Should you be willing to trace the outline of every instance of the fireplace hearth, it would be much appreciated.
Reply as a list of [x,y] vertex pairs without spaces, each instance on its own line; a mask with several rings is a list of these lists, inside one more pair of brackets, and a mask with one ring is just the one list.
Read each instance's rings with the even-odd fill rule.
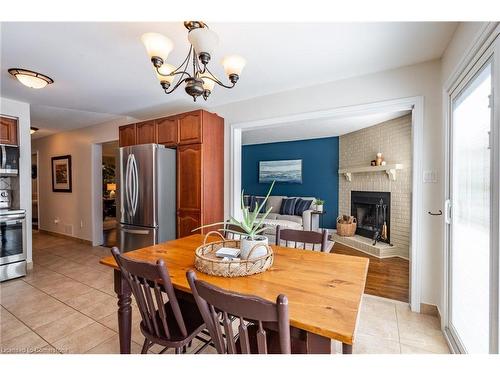
[[[357,191],[351,191],[351,215],[355,217],[357,221],[357,225],[356,234],[373,240],[375,245],[379,241],[390,244],[390,212],[391,202],[390,204],[391,192],[385,192]],[[384,232],[384,223],[386,229]]]

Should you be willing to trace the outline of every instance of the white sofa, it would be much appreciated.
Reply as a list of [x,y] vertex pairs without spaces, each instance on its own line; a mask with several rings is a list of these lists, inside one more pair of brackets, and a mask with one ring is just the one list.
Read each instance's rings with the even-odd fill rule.
[[[285,196],[270,196],[267,202],[266,209],[273,208],[262,224],[267,227],[264,233],[266,235],[275,235],[276,226],[280,225],[283,228],[303,230],[309,231],[312,230],[317,230],[319,226],[319,216],[315,215],[313,216],[312,227],[311,226],[311,213],[313,210],[311,207],[303,212],[302,216],[292,215],[281,215],[280,212],[281,205],[283,198],[290,198]],[[314,202],[315,198],[311,197],[298,197],[296,198],[309,199]]]

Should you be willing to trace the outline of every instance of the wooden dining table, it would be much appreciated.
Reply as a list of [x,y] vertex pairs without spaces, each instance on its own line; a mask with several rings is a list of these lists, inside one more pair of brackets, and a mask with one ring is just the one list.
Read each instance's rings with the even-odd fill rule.
[[[131,259],[155,263],[159,259],[163,259],[169,271],[173,286],[183,292],[191,292],[185,273],[190,269],[195,270],[197,277],[221,288],[234,292],[253,295],[275,302],[278,295],[283,294],[288,296],[290,325],[302,332],[305,338],[308,353],[331,353],[331,340],[342,341],[342,352],[346,354],[352,353],[361,302],[366,280],[369,260],[366,258],[306,250],[301,250],[272,245],[275,256],[273,266],[265,272],[249,276],[229,278],[212,276],[197,271],[194,266],[196,248],[203,244],[204,235],[196,234],[186,237],[128,252],[124,255]],[[102,258],[100,263],[115,269],[115,291],[118,297],[118,319],[120,347],[120,353],[130,353],[132,313],[131,304],[131,291],[126,280],[122,276],[113,256]]]

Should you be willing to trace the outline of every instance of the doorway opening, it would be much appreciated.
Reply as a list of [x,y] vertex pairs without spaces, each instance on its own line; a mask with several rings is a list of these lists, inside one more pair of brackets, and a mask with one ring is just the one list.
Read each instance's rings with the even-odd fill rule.
[[32,231],[39,231],[39,207],[38,200],[39,194],[38,187],[39,189],[38,176],[38,152],[36,152],[31,154],[31,170],[32,192]]
[[102,194],[103,246],[108,247],[118,246],[117,229],[116,196],[117,185],[116,176],[118,152],[119,148],[118,141],[114,141],[110,142],[102,143]]

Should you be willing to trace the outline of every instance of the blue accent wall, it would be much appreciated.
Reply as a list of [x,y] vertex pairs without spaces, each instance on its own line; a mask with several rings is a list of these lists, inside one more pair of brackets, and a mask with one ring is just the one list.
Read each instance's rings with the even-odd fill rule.
[[325,200],[324,210],[328,212],[322,217],[322,226],[326,228],[335,228],[338,214],[338,193],[339,137],[330,137],[317,139],[250,145],[242,146],[242,187],[246,194],[257,195],[265,195],[271,184],[260,184],[258,179],[259,167],[259,161],[302,159],[302,184],[296,184],[276,183],[272,195],[315,197]]

